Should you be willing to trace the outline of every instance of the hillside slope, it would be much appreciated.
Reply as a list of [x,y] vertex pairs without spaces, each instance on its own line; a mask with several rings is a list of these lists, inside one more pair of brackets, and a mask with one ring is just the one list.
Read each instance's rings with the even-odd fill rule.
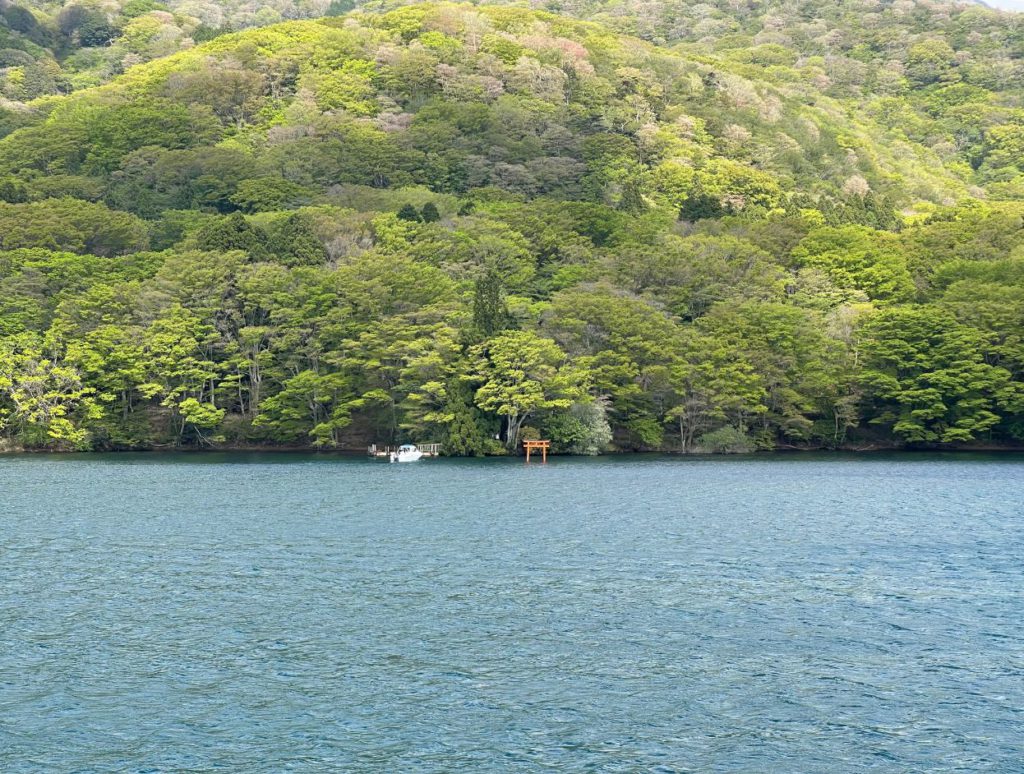
[[[758,447],[1017,442],[1024,434],[1024,247],[1015,93],[989,91],[980,112],[975,86],[942,74],[927,96],[840,89],[803,55],[783,57],[781,44],[654,45],[587,22],[512,7],[420,4],[383,13],[283,24],[233,35],[132,69],[108,85],[35,104],[24,125],[0,141],[0,424],[12,445],[98,448],[227,443],[347,446],[404,439],[444,441],[450,453],[476,454],[514,448],[524,433],[551,437],[562,450],[593,452],[607,447],[736,450]],[[981,143],[952,149],[915,138],[908,130],[923,98],[944,101],[986,121]]]

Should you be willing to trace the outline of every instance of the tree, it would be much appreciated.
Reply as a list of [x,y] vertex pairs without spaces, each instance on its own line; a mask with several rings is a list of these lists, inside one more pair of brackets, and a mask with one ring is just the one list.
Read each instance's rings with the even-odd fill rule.
[[64,198],[16,204],[0,204],[0,248],[8,250],[26,247],[37,247],[105,256],[118,255],[144,249],[148,240],[147,226],[134,215],[110,209],[103,204]]
[[299,212],[288,216],[273,226],[266,247],[267,253],[283,264],[290,266],[318,266],[326,263],[327,255],[324,244],[316,234],[310,218]]
[[607,419],[607,399],[596,399],[591,401],[574,403],[567,412],[558,412],[544,423],[544,427],[547,434],[560,450],[573,454],[594,456],[602,453],[607,449],[613,438],[612,431]]
[[914,294],[915,287],[897,239],[894,235],[859,226],[845,226],[840,228],[823,228],[812,231],[793,251],[793,257],[802,265],[823,270],[837,287],[864,291],[870,298],[885,301],[906,301]]
[[910,48],[907,59],[907,70],[910,77],[920,85],[927,85],[946,78],[950,76],[956,64],[956,55],[952,48],[942,39],[929,39],[916,44]]
[[677,361],[680,343],[678,326],[665,312],[645,300],[631,296],[611,286],[567,289],[553,298],[544,329],[563,346],[587,372],[595,394],[609,397],[608,416],[612,425],[625,431],[634,448],[657,448],[662,442],[664,414],[671,402],[671,389],[668,376],[670,366]]
[[421,222],[422,218],[420,214],[412,204],[406,203],[398,210],[397,217],[401,220],[411,222]]
[[102,420],[92,423],[93,442],[118,447],[130,447],[148,444],[152,441],[143,417],[136,415],[136,408],[147,405],[139,390],[139,386],[146,382],[146,367],[141,344],[141,331],[134,327],[105,323],[85,333],[67,337],[65,362],[80,373],[84,382],[95,390],[95,400],[105,408]]
[[523,424],[539,410],[567,409],[581,393],[581,375],[565,364],[565,355],[555,342],[526,331],[507,331],[474,348],[473,353],[477,361],[476,374],[481,383],[476,392],[475,403],[479,408],[505,418],[505,444],[509,450],[516,449]]
[[420,219],[425,223],[433,223],[440,220],[441,216],[436,206],[433,202],[428,202],[422,206],[420,213]]
[[88,447],[88,422],[102,417],[102,410],[95,398],[95,390],[83,384],[80,373],[73,367],[47,355],[38,336],[27,333],[11,339],[0,339],[0,428],[29,446],[79,449]]
[[208,443],[205,433],[223,419],[223,413],[216,405],[216,391],[220,369],[211,355],[216,331],[182,306],[173,306],[163,315],[155,320],[144,333],[143,354],[148,366],[147,381],[137,387],[139,392],[148,399],[159,397],[161,406],[169,409],[174,443],[181,446],[186,440],[186,432],[192,430],[201,443]]
[[698,191],[686,197],[680,206],[678,216],[680,220],[693,222],[705,219],[719,218],[726,214],[726,210],[719,199]]
[[349,380],[343,374],[334,372],[320,373],[314,370],[304,370],[285,380],[280,391],[263,401],[254,424],[268,430],[271,440],[287,443],[300,443],[312,441],[316,446],[337,446],[340,442],[340,432],[351,423],[352,411],[365,405],[366,400],[354,397]]
[[118,36],[119,30],[99,14],[90,16],[84,20],[77,30],[77,37],[80,44],[86,47],[92,47],[107,46]]
[[348,59],[325,71],[314,71],[303,80],[312,87],[318,105],[323,111],[341,109],[356,115],[372,116],[379,112],[380,107],[375,98],[376,94],[373,86],[372,79],[376,73],[375,63],[358,59]]
[[727,425],[742,434],[747,432],[750,420],[766,412],[764,380],[738,348],[722,338],[711,335],[697,333],[688,338],[685,354],[670,369],[674,405],[666,412],[666,419],[677,424],[679,434],[680,452],[694,452],[696,438]]
[[22,203],[29,200],[29,192],[27,186],[22,182],[13,177],[7,176],[0,179],[0,201],[11,203]]
[[[824,320],[816,313],[775,303],[759,303],[747,301],[738,304],[720,303],[698,322],[698,329],[730,347],[749,364],[763,389],[762,407],[756,409],[761,434],[760,443],[772,446],[779,438],[788,442],[806,442],[815,438],[817,422],[822,418],[833,419],[836,405],[843,402],[852,388],[845,349],[842,343],[828,336]],[[745,420],[731,423],[743,428]]]
[[867,392],[870,422],[890,427],[895,435],[907,442],[964,442],[973,440],[999,423],[1001,410],[1019,414],[1024,408],[1024,384],[1014,380],[1009,370],[986,363],[985,355],[991,348],[990,338],[981,331],[957,323],[947,312],[931,307],[909,307],[881,311],[869,317],[860,330],[860,345],[866,362],[862,378]]
[[310,193],[308,189],[278,176],[265,176],[241,181],[230,198],[231,202],[246,212],[251,213],[286,209],[308,199]]
[[496,446],[500,448],[496,441],[492,440],[494,430],[484,415],[472,402],[473,393],[464,380],[458,379],[449,383],[446,392],[445,410],[447,423],[442,444],[443,453],[449,456],[482,456],[493,451]]
[[253,116],[260,107],[266,86],[266,78],[263,73],[244,67],[241,63],[229,60],[214,61],[204,60],[198,68],[187,71],[177,70],[166,80],[162,95],[174,100],[208,106],[223,123],[240,128]]
[[198,249],[208,251],[229,251],[238,250],[244,252],[253,260],[260,260],[267,256],[268,236],[262,228],[250,224],[241,213],[236,212],[224,217],[213,220],[196,234],[195,243]]
[[509,327],[511,320],[504,297],[502,281],[498,273],[492,269],[482,277],[476,280],[473,301],[473,327],[476,334],[483,338],[488,338]]
[[30,33],[37,29],[39,25],[34,15],[27,9],[20,6],[11,4],[6,6],[3,10],[2,14],[10,28],[18,32],[25,33]]

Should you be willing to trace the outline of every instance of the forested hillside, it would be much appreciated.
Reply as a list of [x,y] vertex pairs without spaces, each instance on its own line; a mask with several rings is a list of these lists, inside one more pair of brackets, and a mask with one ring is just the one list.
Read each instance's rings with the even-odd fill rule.
[[11,447],[72,449],[237,445],[356,447],[369,442],[440,441],[451,454],[501,453],[530,435],[551,438],[560,450],[590,454],[610,448],[734,451],[758,448],[1010,444],[1024,442],[1024,123],[1021,95],[1024,30],[1016,17],[986,10],[902,1],[883,5],[586,4],[533,11],[502,5],[417,4],[247,30],[135,66],[102,86],[0,105],[0,432]]

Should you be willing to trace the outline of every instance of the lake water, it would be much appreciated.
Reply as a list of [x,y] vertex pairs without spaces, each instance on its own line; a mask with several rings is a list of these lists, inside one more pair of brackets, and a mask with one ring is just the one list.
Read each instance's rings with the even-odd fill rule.
[[433,461],[402,465],[310,455],[0,456],[0,772],[211,771],[514,771],[687,772],[1024,771],[1024,457],[942,456],[555,459],[545,466],[513,460]]

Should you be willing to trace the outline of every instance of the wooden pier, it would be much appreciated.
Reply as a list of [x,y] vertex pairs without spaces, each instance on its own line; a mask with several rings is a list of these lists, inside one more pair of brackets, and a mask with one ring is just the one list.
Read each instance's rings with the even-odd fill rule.
[[530,463],[531,451],[540,451],[542,455],[542,463],[546,463],[547,454],[551,443],[549,440],[523,440],[523,446],[527,463]]
[[[367,449],[368,456],[390,458],[391,453],[397,453],[399,446],[379,446],[376,444],[372,444]],[[424,444],[416,444],[416,447],[422,452],[424,457],[439,457],[441,454],[441,444],[437,443],[426,443]]]

